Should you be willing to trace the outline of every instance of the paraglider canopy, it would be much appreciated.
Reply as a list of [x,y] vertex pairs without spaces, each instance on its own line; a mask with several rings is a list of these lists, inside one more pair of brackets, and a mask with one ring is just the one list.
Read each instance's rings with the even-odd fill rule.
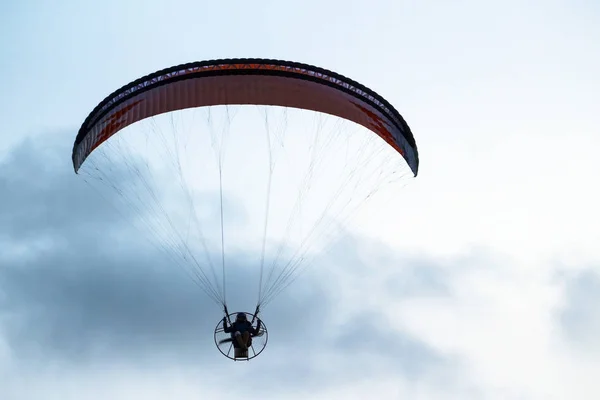
[[252,104],[284,106],[317,111],[341,117],[362,125],[376,133],[403,156],[416,176],[418,172],[418,153],[413,135],[403,118],[393,106],[377,93],[354,81],[331,71],[305,64],[286,61],[258,59],[223,59],[185,64],[159,71],[128,84],[107,97],[89,114],[79,131],[73,149],[73,165],[76,172],[91,152],[110,137],[123,128],[142,119],[171,111],[195,107],[230,104]]

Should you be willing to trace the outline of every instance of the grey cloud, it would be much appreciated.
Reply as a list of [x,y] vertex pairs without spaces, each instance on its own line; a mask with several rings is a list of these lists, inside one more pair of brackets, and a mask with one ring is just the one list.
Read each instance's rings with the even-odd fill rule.
[[[0,171],[0,187],[4,194],[0,211],[0,292],[0,314],[12,316],[2,329],[17,358],[24,363],[45,363],[51,360],[60,360],[77,365],[117,361],[131,363],[167,360],[180,363],[212,362],[219,357],[212,341],[212,330],[221,316],[219,307],[212,302],[148,243],[126,238],[139,235],[128,222],[111,211],[105,202],[77,180],[70,165],[68,136],[60,135],[56,143],[24,144],[3,161]],[[326,384],[332,375],[315,373],[315,360],[321,352],[332,351],[361,359],[352,374],[375,373],[369,357],[374,357],[382,368],[390,367],[399,374],[415,377],[427,370],[428,366],[441,362],[441,358],[417,340],[401,333],[392,333],[379,323],[377,316],[357,315],[340,331],[332,331],[326,323],[336,311],[332,295],[335,291],[335,283],[321,281],[305,274],[265,310],[263,315],[271,333],[269,348],[258,360],[266,376],[277,376],[278,382],[298,385],[299,381]],[[228,300],[232,310],[255,300],[257,273],[247,266],[247,254],[231,254],[228,258]],[[347,234],[320,264],[339,263],[351,274],[363,268],[354,262],[361,239]],[[16,257],[11,251],[14,246],[29,246],[41,238],[48,238],[50,244]]]
[[[417,339],[389,327],[383,314],[374,313],[357,315],[332,338],[332,345],[339,351],[353,355],[367,369],[377,368],[378,363],[380,368],[382,363],[385,369],[393,368],[398,374],[413,379],[426,372],[427,368],[432,365],[439,365],[445,361],[443,357]],[[368,365],[370,361],[374,365]]]
[[398,266],[398,273],[387,282],[387,290],[395,297],[400,298],[416,296],[448,296],[452,293],[447,281],[449,274],[435,262],[426,260],[406,260],[398,259],[395,261]]
[[566,302],[564,306],[560,311],[558,315],[559,321],[563,331],[566,335],[573,343],[589,350],[590,349],[600,350],[600,309],[598,306],[600,303],[600,276],[595,269],[590,268],[582,271],[567,279],[565,288]]
[[[64,357],[74,361],[86,361],[93,357],[141,357],[148,353],[178,353],[181,358],[197,358],[210,347],[213,352],[212,336],[207,340],[220,316],[220,309],[148,243],[130,240],[115,242],[114,236],[123,237],[138,235],[137,231],[115,213],[85,185],[78,183],[70,167],[67,145],[52,146],[48,142],[38,147],[33,143],[25,143],[4,160],[0,172],[0,184],[5,194],[0,215],[2,223],[0,231],[1,262],[2,310],[15,315],[10,325],[4,328],[10,343],[21,357]],[[312,299],[328,304],[324,293],[313,293],[293,290],[271,305],[269,314],[279,316],[273,322],[267,321],[270,329],[283,333],[297,318],[312,324],[321,315],[312,311]],[[256,299],[257,273],[246,265],[247,255],[228,255],[228,303],[241,307]],[[51,238],[51,247],[34,251],[31,244],[41,238]],[[30,247],[22,257],[10,256],[12,248],[19,245]],[[301,311],[291,312],[299,303],[303,304]],[[317,282],[310,289],[319,291]]]

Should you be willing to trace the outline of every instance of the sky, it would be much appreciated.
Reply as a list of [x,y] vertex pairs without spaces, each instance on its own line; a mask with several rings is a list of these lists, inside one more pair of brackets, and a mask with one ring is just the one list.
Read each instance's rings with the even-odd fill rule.
[[[101,2],[9,0],[0,3],[0,72],[3,78],[0,100],[0,399],[165,399],[169,398],[366,399],[376,395],[394,399],[600,399],[597,371],[600,366],[600,189],[597,182],[599,135],[600,6],[594,1],[405,1],[401,0],[301,2],[107,1]],[[321,66],[357,80],[381,94],[401,112],[415,134],[421,161],[418,177],[394,188],[357,213],[353,222],[302,276],[263,311],[270,336],[266,352],[248,363],[235,363],[218,354],[211,334],[222,313],[189,279],[177,273],[132,226],[133,216],[119,216],[72,172],[70,153],[77,130],[91,109],[110,92],[143,75],[183,62],[230,57],[263,57],[298,61]],[[256,274],[246,261],[256,255],[241,247],[228,256],[230,301],[239,305]]]

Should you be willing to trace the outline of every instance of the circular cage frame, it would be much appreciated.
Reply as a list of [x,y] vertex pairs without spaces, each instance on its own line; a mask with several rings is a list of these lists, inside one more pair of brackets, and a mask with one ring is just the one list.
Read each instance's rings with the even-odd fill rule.
[[[214,341],[217,348],[221,354],[234,361],[248,361],[256,357],[262,353],[266,347],[268,342],[268,330],[262,319],[255,315],[247,312],[243,312],[248,320],[249,321],[255,320],[256,321],[260,321],[261,325],[259,332],[259,335],[252,337],[265,337],[258,351],[255,350],[255,343],[253,339],[252,344],[248,349],[248,353],[246,357],[235,357],[235,351],[231,354],[234,347],[232,342],[226,345],[228,349],[226,353],[219,344],[219,339],[224,339],[226,334],[229,338],[229,334],[225,333],[222,324],[222,318],[217,324],[214,331]],[[239,312],[235,312],[227,314],[227,318],[229,325],[233,319],[234,321]],[[253,353],[250,357],[250,350]]]

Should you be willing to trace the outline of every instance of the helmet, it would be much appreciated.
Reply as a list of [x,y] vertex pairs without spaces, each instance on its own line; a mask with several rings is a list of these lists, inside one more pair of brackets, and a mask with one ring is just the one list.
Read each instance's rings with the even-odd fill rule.
[[239,320],[246,320],[246,314],[242,312],[239,312],[237,315],[236,319]]

